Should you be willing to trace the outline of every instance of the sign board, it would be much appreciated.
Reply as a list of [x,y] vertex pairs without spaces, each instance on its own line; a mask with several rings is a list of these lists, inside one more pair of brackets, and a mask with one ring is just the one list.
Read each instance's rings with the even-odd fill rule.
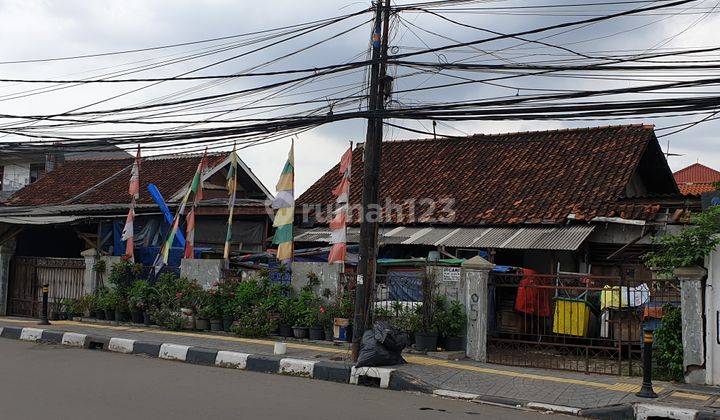
[[443,267],[442,272],[442,281],[447,282],[460,282],[461,267]]

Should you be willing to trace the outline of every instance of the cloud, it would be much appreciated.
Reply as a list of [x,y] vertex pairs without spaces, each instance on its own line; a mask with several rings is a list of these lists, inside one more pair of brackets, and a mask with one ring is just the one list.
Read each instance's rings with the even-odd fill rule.
[[[367,8],[370,2],[323,0],[306,1],[270,0],[261,3],[236,0],[126,0],[121,2],[106,0],[4,0],[0,2],[0,54],[3,60],[66,56],[141,48],[250,32],[349,13]],[[715,29],[720,21],[715,13],[693,26],[700,15],[627,17],[566,32],[552,31],[531,37],[600,56],[610,50],[645,49],[669,38],[663,49],[717,45],[720,35]],[[538,93],[532,89],[601,89],[634,85],[630,80],[610,81],[553,77],[525,77],[500,81],[501,85],[469,84],[446,89],[416,90],[459,80],[440,73],[408,76],[409,69],[389,69],[396,78],[394,87],[393,100],[406,105],[480,99]],[[311,48],[261,68],[267,70],[319,66],[366,58],[370,29],[369,24],[326,43],[323,39],[370,18],[369,14],[220,64],[194,74],[235,73],[302,48]],[[360,142],[365,139],[365,121],[357,120],[329,124],[301,134],[296,144],[297,190],[298,194],[336,163],[349,141]],[[79,60],[19,65],[0,65],[0,76],[9,77],[65,78],[94,76],[202,51],[208,44],[180,48]],[[327,101],[287,107],[275,112],[248,110],[227,114],[236,117],[283,115],[326,105],[334,98],[362,93],[365,73],[358,71],[343,77],[330,78],[278,93],[270,99],[261,94],[227,101],[227,108],[286,102]],[[61,112],[124,93],[139,85],[88,85],[9,101],[4,96],[40,86],[0,84],[0,112],[13,114]],[[456,25],[422,13],[407,13],[394,23],[391,45],[402,52],[488,37],[487,31]],[[107,101],[93,109],[121,107],[159,100],[179,99],[243,89],[279,79],[269,77],[216,83],[198,82],[167,82]],[[438,55],[424,55],[418,59],[453,61],[475,55],[471,62],[533,62],[576,58],[563,51],[511,39]],[[702,118],[697,116],[682,118],[653,118],[607,121],[482,121],[439,123],[437,129],[439,134],[490,133],[625,123],[653,123],[660,127]],[[720,169],[720,153],[715,145],[717,125],[714,121],[671,136],[671,151],[685,156],[669,158],[674,170],[697,160]],[[581,17],[487,13],[446,14],[473,27],[509,32],[573,20]],[[290,138],[241,151],[242,158],[272,191],[286,157]],[[153,77],[176,75],[250,50],[249,46],[139,73],[133,75]],[[424,137],[418,134],[388,128],[387,140]],[[410,128],[432,131],[431,121],[395,121]],[[456,76],[475,78],[498,77],[497,73],[455,72]],[[584,10],[601,15],[621,6],[600,6]],[[117,126],[91,126],[83,130],[118,131]],[[526,5],[518,0],[503,2],[501,6]],[[357,109],[357,102],[343,109],[339,104],[335,111]],[[505,49],[494,57],[481,51]],[[137,130],[148,128],[134,126],[121,129]],[[480,2],[477,6],[500,5]],[[183,89],[192,89],[179,97]]]

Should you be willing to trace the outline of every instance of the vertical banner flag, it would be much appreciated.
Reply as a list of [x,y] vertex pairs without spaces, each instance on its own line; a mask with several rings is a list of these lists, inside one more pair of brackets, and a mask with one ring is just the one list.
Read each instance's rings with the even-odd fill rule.
[[[154,263],[155,273],[157,275],[165,264],[167,265],[169,258],[169,253],[176,235],[179,229],[179,224],[180,220],[184,214],[187,203],[191,193],[193,192],[193,188],[199,187],[203,171],[206,161],[207,150],[201,159],[194,177],[193,181],[187,190],[173,219],[171,229]],[[190,238],[186,238],[185,244],[186,248]],[[192,220],[194,226],[194,214]],[[195,201],[199,201],[197,196]],[[196,179],[198,182],[196,185]]]
[[128,192],[131,197],[130,205],[125,225],[123,229],[121,240],[126,241],[125,255],[130,261],[134,262],[134,224],[135,212],[134,212],[136,201],[139,197],[140,185],[139,181],[140,161],[141,157],[140,146],[138,145],[136,156],[132,166]]
[[343,263],[346,258],[346,232],[347,216],[349,212],[349,194],[352,160],[352,144],[349,149],[343,154],[340,163],[339,171],[342,176],[340,183],[332,192],[336,197],[336,207],[333,218],[329,225],[331,232],[331,241],[332,245],[328,259],[328,263]]
[[283,169],[279,180],[276,187],[277,194],[275,199],[273,200],[272,207],[277,210],[275,216],[273,225],[276,229],[272,244],[278,244],[277,255],[277,259],[284,262],[291,262],[293,254],[293,233],[294,209],[294,142],[292,142],[287,161]]
[[190,187],[190,191],[194,194],[193,204],[186,218],[186,236],[184,258],[187,259],[194,259],[194,243],[195,215],[196,209],[203,197],[203,182],[202,177],[207,165],[207,148],[198,166],[198,167]]
[[237,180],[237,157],[235,144],[231,153],[230,167],[228,171],[226,184],[228,191],[228,209],[229,213],[228,216],[226,237],[224,251],[224,259],[229,259],[230,249],[232,236],[233,216],[235,202],[236,198]]

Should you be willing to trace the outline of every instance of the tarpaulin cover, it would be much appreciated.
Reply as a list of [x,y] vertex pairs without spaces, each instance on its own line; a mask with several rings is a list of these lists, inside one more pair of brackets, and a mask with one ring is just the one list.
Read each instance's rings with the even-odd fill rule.
[[373,367],[395,365],[406,363],[401,354],[403,349],[408,345],[409,341],[407,334],[398,330],[394,327],[385,322],[377,321],[371,330],[367,330],[363,335],[356,365],[356,367]]
[[422,301],[422,279],[424,276],[424,272],[419,270],[392,270],[387,273],[388,296],[389,300],[400,301],[412,301],[417,302]]
[[545,279],[534,276],[536,273],[534,270],[523,268],[523,277],[519,284],[515,306],[515,310],[524,313],[544,317],[548,317],[552,315],[552,288],[535,287],[540,286],[548,285],[552,279]]

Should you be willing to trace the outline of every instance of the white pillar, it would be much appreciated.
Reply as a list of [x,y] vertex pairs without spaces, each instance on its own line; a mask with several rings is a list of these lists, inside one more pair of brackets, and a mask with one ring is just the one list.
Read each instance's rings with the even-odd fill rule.
[[488,283],[489,273],[495,265],[480,257],[476,256],[462,263],[462,275],[464,286],[463,300],[467,315],[466,338],[466,356],[476,361],[487,362],[487,333]]
[[16,246],[16,240],[10,239],[0,245],[0,315],[4,316],[7,315],[8,297],[8,290],[10,270],[10,262],[15,252]]
[[89,295],[95,292],[97,285],[97,272],[95,268],[99,258],[97,250],[93,248],[85,250],[81,254],[85,260],[85,268],[83,286],[83,295]]
[[703,282],[706,276],[707,272],[704,268],[697,266],[683,267],[674,270],[674,275],[680,280],[681,286],[682,339],[683,343],[683,359],[685,382],[692,384],[705,384],[705,354],[703,308]]
[[720,385],[720,248],[713,250],[706,258],[706,265],[708,272],[705,289],[705,308],[706,330],[705,336],[706,356],[706,371],[705,384],[710,385]]

